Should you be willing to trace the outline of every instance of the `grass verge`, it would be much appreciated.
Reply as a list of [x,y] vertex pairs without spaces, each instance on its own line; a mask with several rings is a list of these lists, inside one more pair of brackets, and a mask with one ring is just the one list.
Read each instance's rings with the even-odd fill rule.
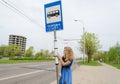
[[82,63],[84,62],[79,62],[80,65],[84,65],[93,66],[101,66],[101,64],[100,63],[96,61],[91,61],[89,64],[86,60],[84,64]]
[[52,60],[0,60],[0,64],[5,64],[18,63],[22,63],[35,62],[45,62],[54,61]]
[[112,64],[112,66],[116,67],[116,68],[120,69],[120,64]]
[[119,69],[120,69],[120,64],[115,64],[105,63],[108,64]]

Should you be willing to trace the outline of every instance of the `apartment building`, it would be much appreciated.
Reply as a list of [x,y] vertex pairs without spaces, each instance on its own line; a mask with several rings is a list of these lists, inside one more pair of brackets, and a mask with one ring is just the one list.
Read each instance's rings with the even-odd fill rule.
[[9,35],[9,46],[11,44],[15,44],[21,46],[22,48],[22,52],[25,52],[26,44],[26,40],[27,38],[22,36],[16,35]]

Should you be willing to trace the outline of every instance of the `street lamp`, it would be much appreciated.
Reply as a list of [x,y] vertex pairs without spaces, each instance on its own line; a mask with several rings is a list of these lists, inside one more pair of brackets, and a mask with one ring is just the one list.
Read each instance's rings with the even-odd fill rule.
[[82,23],[83,27],[83,42],[84,40],[83,47],[83,64],[85,61],[84,57],[85,55],[85,35],[84,37],[85,29],[84,24],[82,20],[75,20],[73,21]]

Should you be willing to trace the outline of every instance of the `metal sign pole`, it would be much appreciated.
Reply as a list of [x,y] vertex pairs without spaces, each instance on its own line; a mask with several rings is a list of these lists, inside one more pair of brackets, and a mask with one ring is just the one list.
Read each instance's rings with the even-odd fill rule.
[[59,84],[58,77],[58,66],[59,64],[57,56],[58,47],[57,46],[57,39],[56,34],[56,30],[54,30],[54,45],[55,57],[55,62],[56,68],[56,72],[57,84]]
[[57,56],[58,49],[57,44],[56,31],[61,30],[63,30],[63,26],[62,11],[61,0],[59,1],[57,1],[50,3],[44,5],[45,15],[45,20],[46,32],[49,32],[54,31],[54,46],[55,56],[54,54],[55,58],[56,71],[57,83],[58,84],[59,84],[58,77],[58,66],[59,64]]

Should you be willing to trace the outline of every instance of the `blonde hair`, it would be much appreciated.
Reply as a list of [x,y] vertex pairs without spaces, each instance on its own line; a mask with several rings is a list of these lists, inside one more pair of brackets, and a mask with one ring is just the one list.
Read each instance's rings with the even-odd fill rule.
[[65,60],[69,60],[74,59],[74,55],[73,51],[71,47],[64,47],[64,48],[67,52],[68,53],[63,56],[65,56]]

